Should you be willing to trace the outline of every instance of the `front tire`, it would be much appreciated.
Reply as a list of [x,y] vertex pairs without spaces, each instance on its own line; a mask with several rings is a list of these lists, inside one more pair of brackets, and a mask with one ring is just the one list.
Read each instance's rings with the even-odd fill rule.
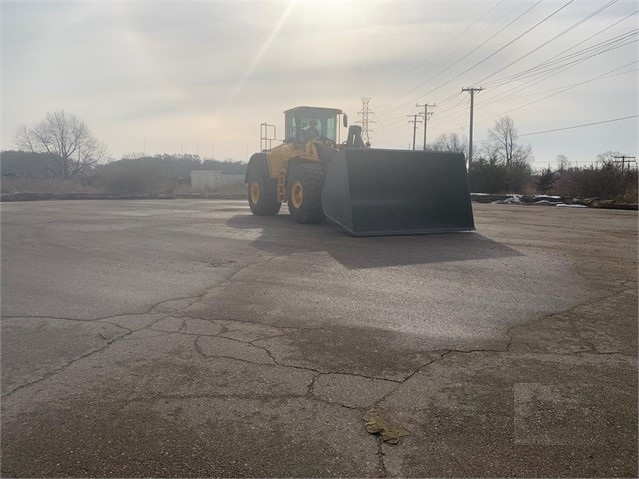
[[267,157],[265,153],[254,154],[250,161],[247,172],[247,180],[248,184],[247,193],[249,205],[252,213],[258,216],[275,216],[279,211],[282,203],[277,200],[277,180],[270,177],[267,161]]
[[290,166],[287,182],[287,196],[288,208],[291,215],[296,222],[307,224],[316,224],[320,223],[324,220],[325,216],[322,210],[321,201],[321,193],[325,179],[325,173],[321,165],[306,163],[299,163]]

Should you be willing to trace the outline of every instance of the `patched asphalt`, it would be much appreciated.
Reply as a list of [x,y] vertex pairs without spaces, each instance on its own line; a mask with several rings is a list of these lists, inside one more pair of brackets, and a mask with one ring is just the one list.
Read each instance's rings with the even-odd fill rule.
[[[244,202],[205,200],[142,201],[57,201],[2,204],[2,475],[19,477],[203,477],[497,477],[637,477],[637,212],[508,205],[474,205],[477,233],[353,239],[328,222],[315,226],[296,225],[285,213],[266,219],[252,216]],[[393,446],[366,432],[364,417],[373,408],[408,434]]]

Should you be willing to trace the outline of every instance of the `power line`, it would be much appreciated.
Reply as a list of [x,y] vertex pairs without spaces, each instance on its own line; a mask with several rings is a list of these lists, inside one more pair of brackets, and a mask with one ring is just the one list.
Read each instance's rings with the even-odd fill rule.
[[[506,92],[499,93],[488,97],[488,101],[482,103],[480,109],[484,109],[489,106],[495,103],[502,102],[514,94],[557,74],[555,73],[542,78],[531,81],[511,89]],[[510,112],[538,102],[560,93],[581,85],[587,83],[600,79],[618,70],[638,62],[632,62],[625,65],[585,81],[574,84],[566,87],[561,87],[550,91],[557,92],[545,97],[506,111],[501,113],[502,114]],[[573,64],[569,64],[562,69],[561,72],[573,67],[575,62],[573,60]],[[580,63],[601,53],[601,52],[579,60]],[[494,116],[481,121],[486,121],[499,115]],[[548,92],[548,91],[535,93],[536,94],[542,94]],[[443,118],[447,118],[445,114]],[[628,43],[621,45],[620,46],[626,45]],[[557,90],[562,90],[558,92]]]
[[[420,98],[433,93],[439,89],[457,79],[463,75],[486,61],[505,49],[542,24],[575,1],[576,0],[570,0],[531,27],[483,59],[447,81],[423,95]],[[541,2],[540,0],[531,7],[492,37],[492,38],[527,13]],[[435,77],[431,77],[430,79],[420,85],[421,86],[427,83]],[[450,66],[436,75],[437,76],[449,69]],[[460,59],[451,66],[452,66],[462,60]],[[391,113],[399,108],[387,112]],[[409,93],[420,87],[419,86],[409,92]],[[469,55],[467,53],[462,59]],[[485,42],[480,45],[481,46],[487,42]]]
[[[447,43],[438,49],[428,57],[404,74],[389,82],[374,92],[374,94],[377,94],[385,89],[389,86],[401,80],[425,64],[438,53],[456,41],[488,15],[507,0],[501,0],[482,15],[482,16]],[[379,107],[383,107],[393,101],[381,104]]]
[[[391,144],[393,143],[392,139],[387,136],[387,132],[390,135],[386,130],[381,123],[377,122],[378,128],[377,127],[377,132],[381,138],[381,141],[386,144]],[[372,112],[370,113],[376,118],[375,114]]]
[[524,94],[516,97],[513,97],[510,99],[515,100],[525,98],[537,95],[553,92],[567,88],[572,88],[580,85],[586,83],[603,79],[606,79],[638,71],[634,69],[612,74],[615,71],[635,63],[639,63],[639,61],[636,61],[629,64],[609,72],[600,76],[584,82],[580,82],[566,87],[559,87],[531,93]]
[[387,134],[391,136],[391,138],[390,142],[388,139],[386,140],[389,146],[393,146],[397,145],[399,148],[399,143],[395,140],[393,138],[393,134],[388,131],[387,130],[384,126],[382,122],[380,122],[376,115],[373,112],[373,114],[377,120],[377,124],[379,128],[384,134],[389,133]]
[[[531,87],[568,70],[598,55],[598,54],[572,62],[561,68],[560,71],[548,74],[540,78],[534,79],[510,89],[498,96],[497,95],[489,98],[494,101],[485,104],[487,105],[501,101],[521,91]],[[637,40],[632,41],[614,48],[619,48],[627,45],[630,43],[635,43]]]
[[639,115],[632,115],[629,116],[612,119],[596,122],[578,125],[567,127],[548,130],[529,133],[520,134],[519,137],[525,136],[529,136],[548,133],[567,130],[596,125],[620,121],[639,117]]
[[[486,40],[464,55],[459,59],[438,73],[407,92],[382,105],[386,105],[392,103],[406,96],[420,88],[447,71],[470,55],[500,34],[514,23],[530,12],[534,8],[543,0],[538,0],[538,1],[509,23]],[[391,113],[405,107],[412,102],[410,102],[404,104],[389,111],[386,113]],[[431,93],[444,85],[441,86],[430,92]]]
[[[620,23],[636,15],[638,10],[618,20],[532,68],[525,69],[520,72],[490,81],[485,86],[490,86],[491,93],[495,91],[495,96],[488,96],[489,102],[482,101],[480,107],[483,111],[488,105],[505,100],[502,87],[508,85],[508,95],[512,96],[526,88],[556,76],[573,67],[587,60],[611,51],[634,43],[638,30],[633,30],[571,53],[575,49]],[[606,4],[599,8],[568,28],[508,65],[494,72],[486,78],[493,77],[518,61],[541,49],[555,39],[573,29],[613,5],[619,0],[607,0]],[[575,1],[571,0],[561,6],[529,29],[462,73],[440,85],[429,93],[441,88],[507,47],[551,17]],[[438,109],[437,124],[439,125],[441,120],[454,121],[453,116],[461,118],[465,113],[455,116],[466,101],[462,100],[443,110]],[[385,133],[391,137],[396,134],[391,131],[400,129],[405,120],[392,120],[395,116],[391,115],[391,122],[385,121]],[[616,76],[630,72],[612,73],[625,67],[621,67],[598,76],[589,80],[575,84],[577,86],[610,76]],[[422,84],[388,103],[392,103],[409,94],[449,69],[445,69]],[[438,106],[453,102],[458,93],[437,101]],[[542,94],[555,91],[555,95],[565,91],[571,87],[562,87],[552,90],[547,90],[534,94]],[[529,103],[541,102],[550,97],[548,96]],[[399,109],[399,107],[388,111],[389,114]],[[528,79],[524,85],[520,83]],[[544,132],[534,132],[539,135]],[[527,104],[517,108],[524,108]],[[397,128],[392,127],[397,124]]]
[[428,94],[432,93],[443,86],[451,82],[479,65],[483,63],[515,42],[546,21],[564,8],[576,0],[569,0],[568,2],[540,21],[527,30],[510,41],[497,50],[459,74],[435,89],[427,93]]
[[572,57],[607,44],[609,42],[613,42],[619,40],[625,35],[631,34],[636,30],[632,30],[623,34],[609,39],[564,57],[561,56],[577,47],[582,45],[620,23],[637,14],[639,10],[632,13],[613,23],[605,28],[586,38],[566,49],[556,54],[540,64],[530,69],[525,70],[516,74],[511,75],[492,81],[486,83],[491,86],[498,83],[508,82],[516,78],[542,68],[568,59]]
[[495,72],[488,76],[480,80],[478,83],[483,83],[489,78],[517,63],[523,59],[547,45],[572,30],[586,21],[600,13],[618,1],[619,0],[611,0],[609,3],[601,7],[597,11],[593,12],[574,24],[553,37],[525,54],[516,59],[507,65],[501,68]]
[[561,53],[531,68],[488,83],[491,87],[499,86],[516,81],[525,79],[531,77],[537,77],[540,75],[548,75],[546,78],[550,77],[562,72],[569,67],[587,60],[599,55],[624,46],[633,42],[629,40],[639,32],[639,29],[634,29],[599,43],[583,49],[564,57],[560,57]]
[[[635,61],[614,69],[605,73],[584,81],[564,87],[560,88],[559,90],[544,97],[527,103],[505,111],[501,113],[482,120],[483,122],[510,112],[515,111],[520,109],[534,104],[547,99],[564,92],[575,88],[581,85],[589,83],[605,77],[611,73],[634,64],[638,63],[638,61]],[[484,107],[491,104],[497,102],[495,101],[484,105]]]
[[[483,102],[481,109],[485,109],[489,105],[500,102],[516,93],[532,86],[557,75],[587,60],[599,55],[627,45],[637,40],[627,41],[632,37],[637,35],[638,30],[632,30],[561,58],[557,58],[564,53],[574,48],[574,46],[534,67],[498,80],[488,83],[488,85],[498,89],[497,93],[488,97],[487,102]],[[513,82],[518,76],[520,81],[524,79],[528,76],[534,77],[532,79],[523,84],[516,86],[505,92],[500,92],[497,83],[501,82],[502,86],[507,83]],[[587,40],[593,37],[637,13],[629,15],[607,27],[603,30],[594,35],[590,36]],[[462,104],[458,104],[440,113],[452,110]],[[539,70],[550,67],[553,64],[557,64],[544,71],[535,72],[535,70]],[[440,114],[439,118],[447,118],[446,114],[442,117]],[[581,54],[583,58],[578,58]]]

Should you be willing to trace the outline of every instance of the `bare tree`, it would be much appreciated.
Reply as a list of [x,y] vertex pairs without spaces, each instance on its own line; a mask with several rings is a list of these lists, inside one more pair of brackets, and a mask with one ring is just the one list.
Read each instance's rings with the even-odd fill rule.
[[568,159],[565,155],[561,154],[556,157],[556,160],[558,171],[562,172],[569,168],[570,167],[570,163]]
[[58,178],[63,179],[77,177],[98,164],[106,156],[106,146],[92,135],[89,128],[85,122],[73,114],[59,110],[52,113],[47,113],[44,119],[29,127],[23,125],[18,128],[14,137],[14,142],[19,148],[30,151],[35,154],[41,159],[44,157],[47,161],[42,164]]
[[431,150],[438,151],[459,152],[464,153],[468,148],[466,137],[462,137],[455,132],[452,133],[447,133],[439,135],[429,146]]
[[[607,150],[606,152],[601,153],[596,156],[597,160],[597,163],[603,165],[601,166],[612,165],[617,166],[615,157],[623,156],[620,152],[611,150]],[[621,167],[620,163],[618,166]]]
[[489,130],[488,135],[490,141],[495,148],[500,159],[508,165],[512,163],[525,163],[533,159],[532,148],[529,144],[524,146],[518,143],[518,134],[513,121],[509,116],[503,116],[496,121],[494,128]]

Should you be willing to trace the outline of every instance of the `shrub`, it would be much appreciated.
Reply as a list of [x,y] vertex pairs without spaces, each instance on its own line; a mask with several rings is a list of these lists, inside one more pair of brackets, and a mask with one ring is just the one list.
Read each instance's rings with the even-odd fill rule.
[[76,193],[91,193],[97,191],[93,187],[86,185],[81,182],[72,180],[64,180],[48,178],[5,177],[2,178],[1,187],[1,193],[51,193],[55,194]]
[[566,169],[560,170],[555,173],[557,177],[552,189],[555,194],[565,197],[598,198],[604,200],[612,200],[631,203],[637,203],[637,170],[622,170],[617,164],[610,162],[603,163],[582,168],[573,167]]
[[487,159],[482,157],[478,158],[472,162],[469,172],[469,178],[471,191],[475,192],[490,193],[521,193],[527,190],[532,181],[530,166],[524,162],[511,162],[509,165],[493,156]]

